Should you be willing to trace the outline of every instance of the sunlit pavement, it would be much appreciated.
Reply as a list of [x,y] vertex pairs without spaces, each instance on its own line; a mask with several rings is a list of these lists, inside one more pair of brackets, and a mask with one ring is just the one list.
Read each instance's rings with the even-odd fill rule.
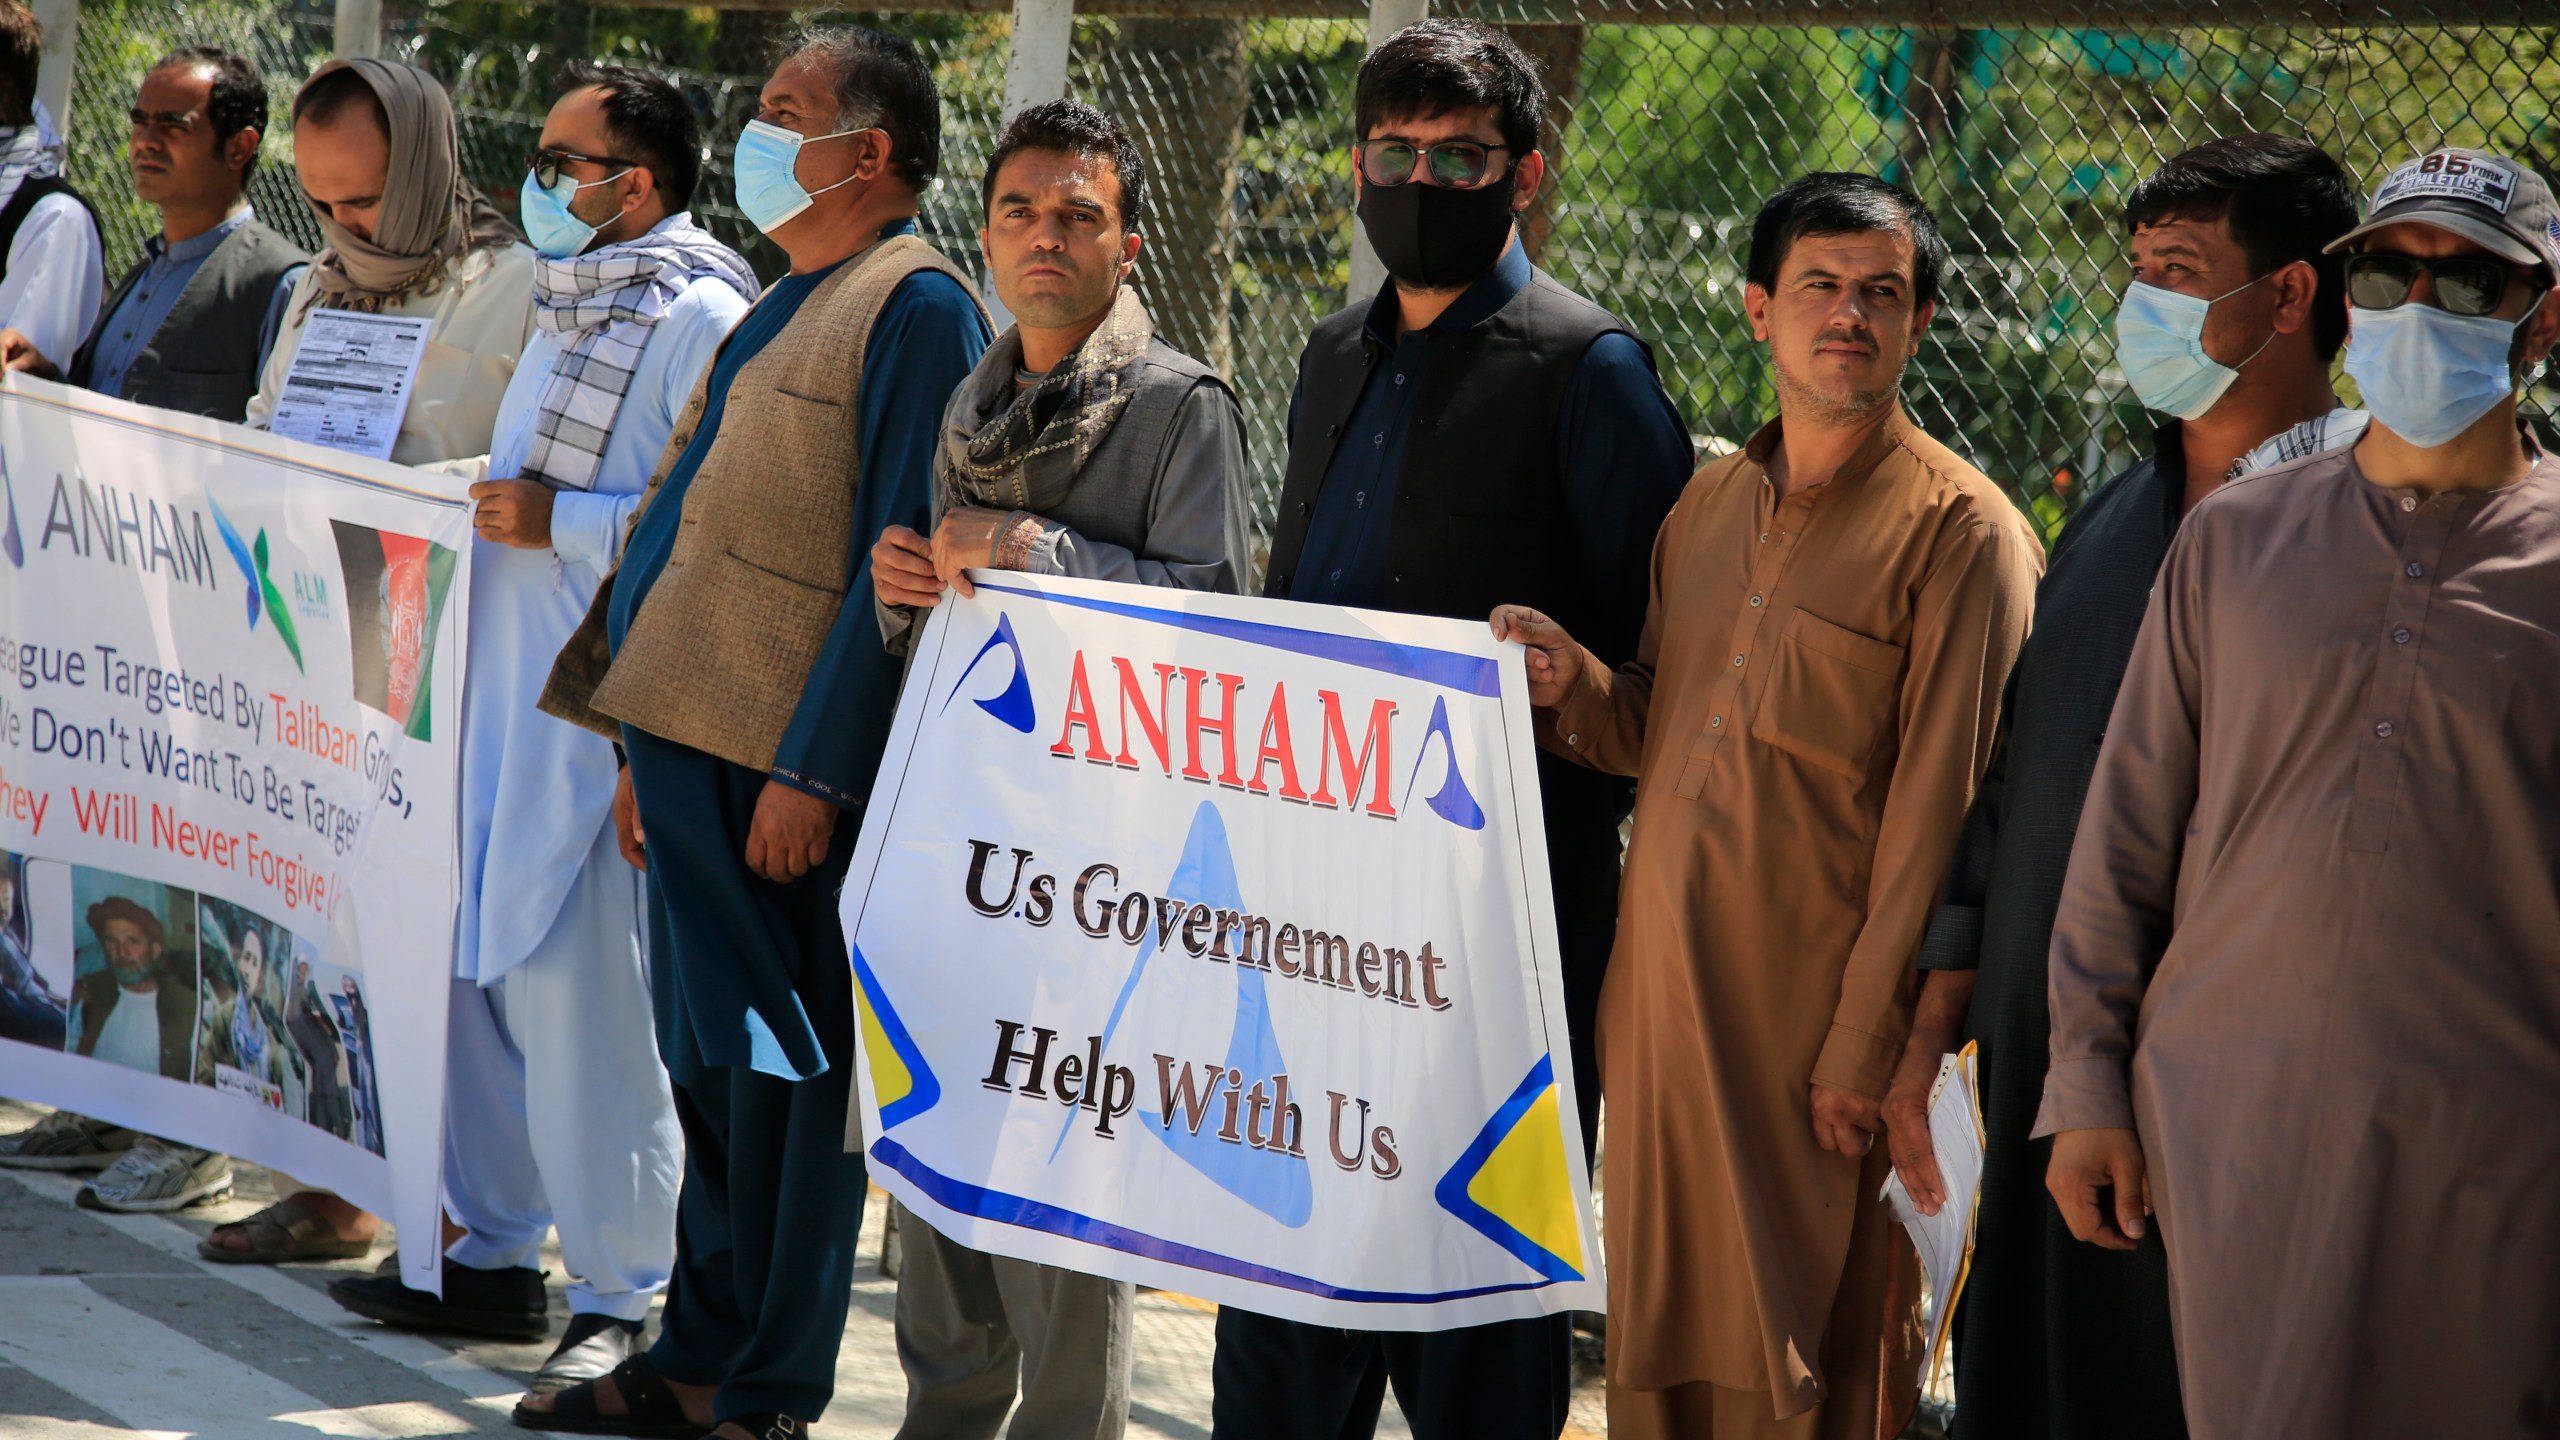
[[[389,1247],[387,1239],[368,1260],[269,1268],[205,1263],[195,1242],[216,1224],[250,1215],[272,1198],[264,1171],[241,1163],[232,1199],[167,1216],[114,1216],[74,1208],[79,1177],[0,1170],[0,1436],[8,1440],[94,1440],[138,1436],[219,1440],[308,1440],[315,1435],[370,1440],[515,1433],[507,1415],[549,1344],[496,1344],[396,1333],[342,1311],[324,1292],[340,1274],[368,1272]],[[1195,1300],[1150,1292],[1138,1302],[1130,1436],[1208,1440],[1214,1309]],[[876,1193],[867,1218],[833,1406],[813,1431],[820,1440],[884,1440],[895,1433],[905,1394],[890,1335],[896,1282],[879,1273],[882,1213]],[[1574,1435],[1605,1435],[1600,1390],[1592,1384],[1576,1396]],[[0,1134],[31,1124],[44,1112],[0,1100]],[[565,1323],[557,1249],[548,1251],[556,1329]],[[1379,1435],[1408,1436],[1390,1400]]]

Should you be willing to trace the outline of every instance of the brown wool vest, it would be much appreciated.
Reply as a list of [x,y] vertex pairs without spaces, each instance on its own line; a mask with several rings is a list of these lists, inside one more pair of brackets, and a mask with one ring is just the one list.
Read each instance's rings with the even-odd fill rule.
[[[850,554],[876,538],[852,534],[859,475],[858,402],[868,338],[892,291],[917,271],[940,270],[976,294],[963,274],[925,242],[908,234],[882,240],[820,284],[780,333],[736,374],[718,430],[682,501],[682,526],[662,573],[633,617],[619,654],[609,651],[605,617],[615,581],[609,576],[559,658],[539,703],[542,710],[620,741],[621,722],[757,771],[769,770],[811,670],[844,602]],[[707,402],[708,368],[671,436],[633,521],[646,511],[695,434]]]

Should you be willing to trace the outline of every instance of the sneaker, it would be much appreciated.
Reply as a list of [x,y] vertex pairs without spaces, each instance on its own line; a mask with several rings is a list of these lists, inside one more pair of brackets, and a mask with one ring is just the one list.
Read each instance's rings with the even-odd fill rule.
[[476,1269],[445,1258],[442,1262],[442,1297],[405,1285],[394,1254],[370,1276],[337,1279],[328,1286],[329,1296],[351,1312],[400,1329],[446,1332],[517,1341],[539,1340],[549,1333],[548,1299],[541,1271],[529,1268]]
[[536,1393],[555,1392],[605,1376],[642,1350],[643,1321],[624,1321],[601,1314],[573,1314],[562,1340],[533,1377],[528,1389]]
[[151,1213],[173,1211],[227,1197],[234,1183],[228,1155],[176,1144],[150,1136],[139,1136],[124,1156],[82,1186],[74,1199],[81,1208],[119,1213]]
[[117,1162],[141,1138],[133,1131],[65,1110],[56,1111],[28,1129],[0,1138],[0,1167],[60,1171],[98,1170]]

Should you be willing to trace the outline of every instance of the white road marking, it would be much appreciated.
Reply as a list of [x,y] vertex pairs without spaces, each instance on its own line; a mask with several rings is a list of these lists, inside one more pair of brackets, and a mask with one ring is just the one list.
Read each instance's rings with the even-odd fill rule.
[[[222,1264],[201,1259],[194,1231],[164,1215],[128,1215],[83,1211],[87,1216],[198,1271],[259,1297],[302,1320],[423,1374],[479,1403],[473,1407],[504,1414],[524,1391],[521,1383],[470,1361],[421,1336],[391,1330],[350,1314],[322,1293],[268,1266]],[[69,1206],[84,1177],[20,1170],[0,1170],[0,1175],[39,1195]]]
[[[441,1429],[378,1428],[360,1411],[330,1411],[312,1397],[244,1363],[219,1354],[157,1321],[105,1298],[76,1276],[0,1277],[0,1358],[101,1408],[135,1430],[160,1434],[221,1436],[225,1440],[310,1440],[315,1431],[351,1440],[410,1440],[416,1436],[472,1433],[479,1427],[451,1416]],[[300,1418],[324,1412],[333,1422],[321,1429]],[[369,1407],[426,1410],[434,1407]]]

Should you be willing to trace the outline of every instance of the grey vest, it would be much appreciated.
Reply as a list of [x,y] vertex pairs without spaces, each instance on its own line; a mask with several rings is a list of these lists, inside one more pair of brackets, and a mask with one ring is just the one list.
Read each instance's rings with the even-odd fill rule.
[[[133,402],[237,422],[258,390],[264,324],[273,295],[285,272],[311,258],[279,233],[252,219],[226,238],[191,277],[168,316],[124,374],[117,394]],[[68,370],[71,381],[89,389],[98,338],[149,267],[147,258],[130,269],[100,312],[101,319]]]
[[[1227,390],[1226,382],[1207,366],[1158,339],[1154,337],[1130,376],[1134,394],[1100,445],[1090,455],[1063,499],[1042,515],[1089,538],[1141,553],[1146,549],[1147,524],[1170,452],[1170,434],[1183,406],[1196,387],[1205,385]],[[979,382],[989,368],[1001,368],[1001,401],[1010,404],[1013,369],[1008,351],[1001,366],[982,360],[981,371],[962,386],[954,408],[968,396],[984,393]],[[1033,458],[1029,468],[1072,466],[1073,450],[1064,448]],[[972,424],[984,421],[985,413],[967,417]]]

